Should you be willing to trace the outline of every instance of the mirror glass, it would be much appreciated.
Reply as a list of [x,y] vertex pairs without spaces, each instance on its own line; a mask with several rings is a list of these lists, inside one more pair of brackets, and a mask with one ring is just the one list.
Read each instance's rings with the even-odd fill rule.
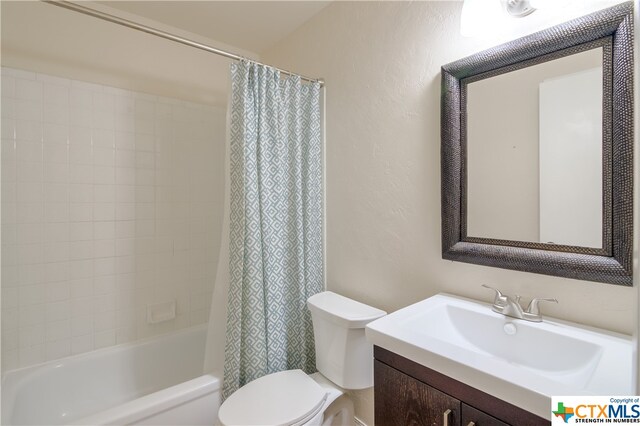
[[597,248],[603,248],[603,170],[602,134],[603,100],[603,51],[600,47],[496,76],[471,82],[467,86],[467,157],[467,236],[473,237],[545,243]]

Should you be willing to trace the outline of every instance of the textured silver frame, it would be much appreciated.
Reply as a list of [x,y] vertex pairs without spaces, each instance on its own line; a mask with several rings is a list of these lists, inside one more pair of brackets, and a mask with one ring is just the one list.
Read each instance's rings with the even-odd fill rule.
[[[633,221],[633,2],[626,2],[484,51],[442,66],[441,136],[442,257],[449,260],[542,274],[628,286],[632,286]],[[466,85],[471,82],[598,47],[603,47],[603,178],[603,248],[591,248],[474,237],[466,235]]]

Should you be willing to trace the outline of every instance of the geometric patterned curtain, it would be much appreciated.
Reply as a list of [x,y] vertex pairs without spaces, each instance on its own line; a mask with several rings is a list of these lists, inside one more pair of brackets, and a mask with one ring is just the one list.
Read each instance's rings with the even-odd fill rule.
[[223,392],[223,399],[246,383],[264,375],[289,369],[301,369],[309,373],[316,371],[312,322],[305,300],[323,290],[323,235],[322,143],[320,119],[320,83],[303,84],[298,76],[282,78],[278,70],[246,61],[231,64],[230,169],[230,273]]

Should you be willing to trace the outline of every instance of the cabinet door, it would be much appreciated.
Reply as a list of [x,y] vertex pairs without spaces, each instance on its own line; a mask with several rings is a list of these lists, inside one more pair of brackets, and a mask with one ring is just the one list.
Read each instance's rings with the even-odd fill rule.
[[375,390],[374,394],[375,410],[375,424],[382,426],[404,426],[408,425],[441,426],[460,426],[460,401],[425,384],[379,361],[375,361],[374,374]]
[[462,409],[461,426],[509,426],[508,424],[501,421],[489,415],[466,404],[462,403]]

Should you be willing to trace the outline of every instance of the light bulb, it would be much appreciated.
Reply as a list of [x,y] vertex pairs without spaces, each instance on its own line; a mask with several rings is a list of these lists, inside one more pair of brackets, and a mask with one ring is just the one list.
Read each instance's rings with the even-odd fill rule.
[[500,0],[464,0],[461,17],[461,34],[465,37],[487,36],[493,33],[500,28],[499,22],[505,19],[506,15],[503,10]]
[[530,3],[533,8],[538,9],[544,9],[548,8],[552,6],[554,2],[554,0],[530,0]]
[[479,0],[464,0],[463,6],[461,14],[461,24],[460,31],[462,36],[467,37],[472,37],[476,35],[479,31],[479,25],[478,20],[474,18],[479,13],[481,13],[481,6]]

